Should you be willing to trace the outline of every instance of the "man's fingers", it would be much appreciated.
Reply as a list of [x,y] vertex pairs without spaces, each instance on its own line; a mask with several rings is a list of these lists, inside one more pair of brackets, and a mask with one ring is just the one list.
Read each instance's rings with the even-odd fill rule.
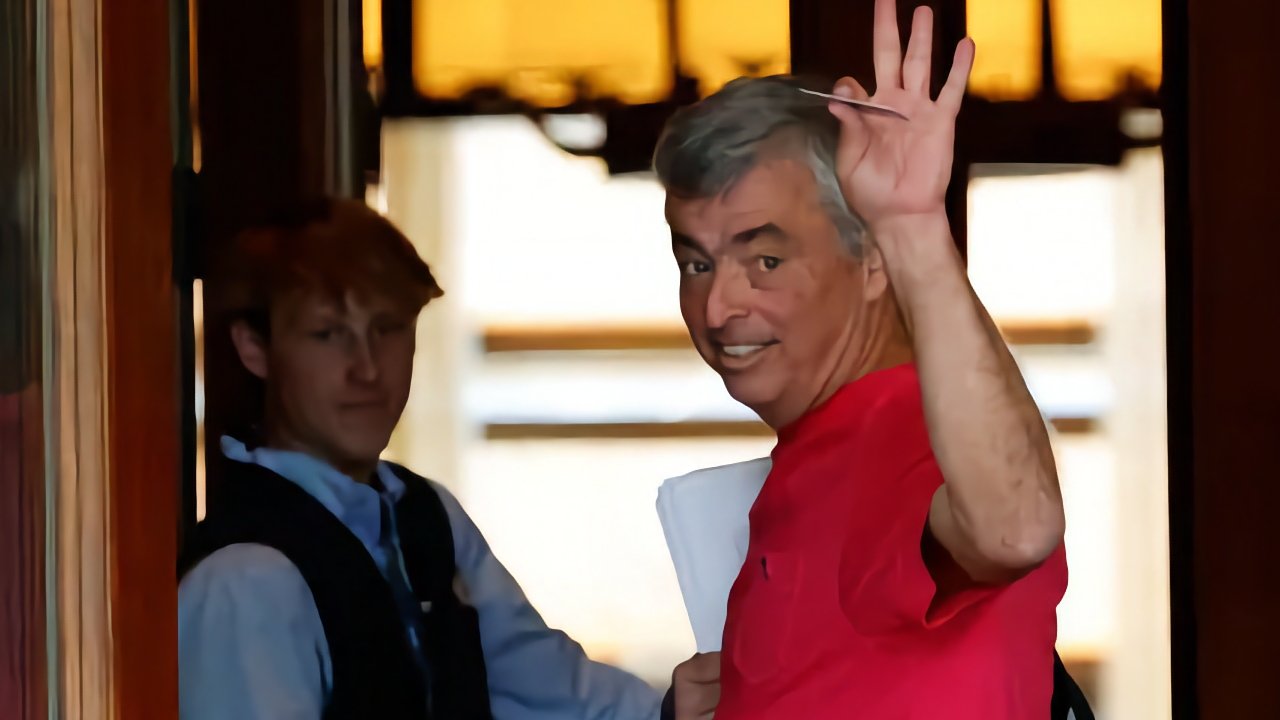
[[720,678],[720,653],[707,653],[697,655],[678,666],[675,673],[676,680],[690,683],[703,684],[718,683]]
[[970,72],[973,65],[976,50],[973,40],[965,37],[957,46],[952,66],[947,80],[938,97],[937,104],[954,115],[959,112],[964,96]]
[[931,76],[931,60],[934,24],[932,10],[927,6],[921,6],[916,9],[913,17],[911,34],[902,68],[903,88],[909,92],[927,95]]
[[698,654],[676,667],[673,674],[675,710],[676,720],[701,720],[705,718],[711,718],[720,699],[720,653]]
[[896,14],[896,0],[876,0],[874,12],[873,47],[877,94],[884,88],[898,88],[902,86],[902,53]]
[[869,94],[854,78],[847,76],[838,80],[833,87],[832,94],[856,100],[869,100]]

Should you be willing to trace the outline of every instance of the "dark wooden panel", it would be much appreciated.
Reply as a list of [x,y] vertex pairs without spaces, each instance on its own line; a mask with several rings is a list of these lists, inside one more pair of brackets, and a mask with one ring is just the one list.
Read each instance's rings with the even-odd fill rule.
[[[196,253],[205,261],[194,270],[202,277],[232,234],[297,198],[327,191],[326,170],[331,145],[326,141],[327,91],[326,69],[331,50],[325,42],[325,13],[331,11],[331,2],[318,0],[219,0],[197,3],[197,52],[198,102],[202,164],[200,171],[198,236],[191,238],[202,246]],[[219,289],[214,281],[204,283],[205,438],[216,446],[217,438],[230,429],[244,430],[260,413],[260,400],[254,383],[240,365],[218,311]],[[211,465],[208,483],[210,495],[217,492],[217,465]]]
[[41,206],[46,182],[40,171],[39,130],[42,89],[37,83],[37,60],[47,48],[38,33],[38,3],[31,0],[0,1],[0,718],[7,720],[43,720],[47,715],[45,484],[43,462],[42,367],[41,342],[42,284],[38,261],[42,229]]
[[1274,688],[1280,669],[1280,626],[1274,619],[1280,604],[1280,536],[1275,529],[1275,513],[1280,504],[1280,473],[1274,449],[1280,433],[1280,340],[1276,332],[1280,308],[1280,255],[1275,208],[1275,173],[1280,164],[1280,78],[1273,70],[1280,66],[1280,5],[1243,0],[1167,0],[1164,11],[1166,123],[1170,415],[1169,419],[1175,717],[1217,719],[1280,717],[1280,695]]
[[1193,453],[1192,352],[1191,316],[1193,312],[1189,159],[1188,18],[1186,0],[1165,0],[1162,10],[1163,50],[1162,88],[1165,182],[1166,248],[1166,361],[1168,418],[1167,422],[1169,500],[1171,707],[1173,720],[1194,720],[1199,717],[1195,604],[1194,527],[1195,523]]
[[45,504],[41,405],[42,399],[41,386],[32,382],[19,392],[0,393],[0,717],[16,720],[43,720],[46,716],[47,696],[45,638]]
[[175,568],[181,433],[176,290],[171,239],[170,179],[173,160],[170,138],[169,0],[135,0],[99,4],[104,167],[108,410],[112,551],[112,625],[117,716],[134,720],[170,720],[177,715],[176,591]]

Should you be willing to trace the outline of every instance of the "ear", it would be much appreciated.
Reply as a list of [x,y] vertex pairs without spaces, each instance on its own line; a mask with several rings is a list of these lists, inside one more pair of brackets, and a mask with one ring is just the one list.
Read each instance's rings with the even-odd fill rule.
[[864,273],[863,282],[863,288],[864,300],[869,302],[881,299],[889,291],[889,280],[885,268],[883,256],[877,247],[873,244],[868,244],[861,264]]
[[260,379],[265,380],[268,374],[268,359],[267,346],[263,337],[244,320],[235,320],[231,326],[231,337],[242,364],[248,371]]

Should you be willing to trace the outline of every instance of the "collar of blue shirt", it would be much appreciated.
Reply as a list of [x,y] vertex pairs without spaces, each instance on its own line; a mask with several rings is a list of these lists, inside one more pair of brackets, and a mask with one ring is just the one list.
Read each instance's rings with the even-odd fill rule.
[[[366,483],[360,483],[320,459],[302,452],[260,447],[250,449],[242,442],[229,436],[222,436],[221,441],[222,453],[230,460],[259,465],[283,477],[301,488],[319,502],[344,524],[361,542],[367,549],[378,545],[381,529],[381,501],[378,491]],[[379,462],[376,472],[387,496],[394,505],[403,495],[406,487],[386,462]]]

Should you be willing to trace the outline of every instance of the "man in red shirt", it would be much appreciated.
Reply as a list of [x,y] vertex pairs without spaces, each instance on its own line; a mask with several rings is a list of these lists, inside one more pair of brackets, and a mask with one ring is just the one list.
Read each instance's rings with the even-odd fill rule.
[[[1046,427],[1001,337],[967,280],[943,207],[953,156],[954,126],[975,52],[970,39],[959,44],[949,78],[936,101],[929,96],[932,17],[928,8],[917,9],[905,58],[900,47],[894,0],[878,1],[875,24],[876,95],[869,100],[900,112],[907,120],[812,97],[789,78],[742,79],[673,118],[658,145],[654,166],[667,191],[666,211],[679,268],[681,311],[700,355],[721,375],[729,392],[779,432],[771,473],[751,512],[748,556],[729,598],[722,653],[696,657],[675,672],[676,717],[755,718],[826,718],[986,720],[1048,718],[1053,689],[1056,606],[1066,589],[1063,506]],[[838,96],[867,100],[867,93],[847,77],[833,89]]]

